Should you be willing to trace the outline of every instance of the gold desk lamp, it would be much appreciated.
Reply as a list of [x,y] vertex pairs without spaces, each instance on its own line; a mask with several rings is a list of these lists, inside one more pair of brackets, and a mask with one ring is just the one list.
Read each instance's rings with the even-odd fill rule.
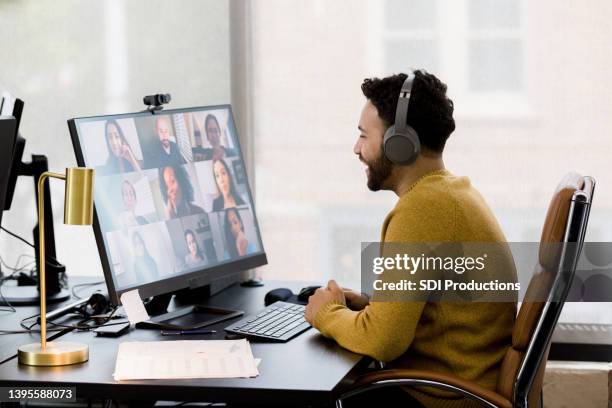
[[38,184],[39,241],[39,261],[40,268],[39,273],[40,295],[40,329],[41,339],[40,343],[31,343],[18,348],[18,363],[34,366],[57,366],[81,363],[87,361],[89,357],[89,350],[87,345],[78,343],[53,341],[47,343],[46,336],[46,292],[45,271],[46,261],[45,257],[44,222],[44,183],[48,177],[65,180],[64,223],[74,225],[91,225],[93,216],[93,192],[94,170],[86,168],[66,168],[66,175],[49,172],[43,173],[39,179]]

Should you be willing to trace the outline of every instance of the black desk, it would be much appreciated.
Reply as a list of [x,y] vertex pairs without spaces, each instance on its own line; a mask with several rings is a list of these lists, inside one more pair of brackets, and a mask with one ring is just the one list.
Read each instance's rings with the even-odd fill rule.
[[[245,379],[201,379],[177,380],[114,381],[112,377],[119,342],[135,341],[185,339],[185,337],[163,337],[155,330],[134,329],[129,333],[117,339],[100,338],[89,332],[72,332],[62,335],[61,340],[81,342],[90,345],[90,361],[79,365],[59,367],[32,367],[18,365],[16,357],[0,364],[0,386],[35,386],[39,385],[76,386],[78,398],[103,398],[121,400],[154,400],[256,403],[287,405],[315,405],[331,403],[338,390],[344,382],[350,382],[361,369],[368,363],[368,359],[341,348],[334,342],[324,338],[316,330],[311,329],[286,343],[251,343],[254,356],[261,359],[258,377]],[[267,282],[263,288],[244,288],[236,285],[207,300],[202,304],[243,310],[248,314],[263,308],[263,299],[266,292],[276,287],[288,287],[297,292],[305,284],[297,282]],[[215,335],[189,336],[189,339],[222,339],[224,335],[223,329],[230,321],[210,327],[219,331]],[[16,354],[15,340],[11,340],[11,351]],[[7,345],[0,338],[0,348],[4,350]],[[25,343],[32,340],[25,334]]]

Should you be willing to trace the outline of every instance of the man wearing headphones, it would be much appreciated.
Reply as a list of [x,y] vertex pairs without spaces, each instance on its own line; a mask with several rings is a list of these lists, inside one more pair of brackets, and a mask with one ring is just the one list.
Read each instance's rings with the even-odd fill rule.
[[[446,97],[446,85],[433,75],[422,70],[383,78],[366,79],[361,87],[367,100],[363,108],[358,126],[360,134],[353,151],[366,168],[368,188],[373,191],[392,190],[400,199],[382,224],[381,242],[424,243],[455,242],[506,242],[505,237],[489,207],[467,178],[453,175],[444,167],[443,152],[446,141],[455,128],[452,101]],[[326,287],[320,288],[310,297],[306,310],[306,319],[325,336],[333,339],[347,349],[387,363],[389,367],[431,370],[450,374],[495,390],[504,354],[510,343],[516,308],[515,302],[486,303],[482,302],[449,303],[417,301],[392,302],[370,301],[366,296],[342,288],[332,279]],[[377,406],[390,398],[407,401],[403,406],[452,407],[469,407],[472,403],[458,395],[434,389],[408,389],[407,393],[397,387],[390,387],[362,394],[359,407],[368,403]]]

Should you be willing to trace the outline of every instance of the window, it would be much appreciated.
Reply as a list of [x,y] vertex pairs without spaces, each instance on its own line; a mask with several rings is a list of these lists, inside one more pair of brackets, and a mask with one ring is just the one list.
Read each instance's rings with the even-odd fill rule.
[[375,71],[389,73],[404,72],[409,68],[422,68],[446,78],[458,107],[458,115],[482,117],[487,116],[524,116],[529,114],[526,93],[524,58],[522,0],[408,0],[388,0],[371,5],[372,13],[382,23],[377,30],[380,41],[380,51],[373,53]]
[[439,40],[437,35],[438,23],[437,13],[438,0],[415,0],[411,1],[393,0],[386,0],[384,12],[384,29],[383,33],[384,43],[384,62],[391,72],[403,72],[409,67],[422,67],[433,72],[438,72],[440,63],[439,58]]

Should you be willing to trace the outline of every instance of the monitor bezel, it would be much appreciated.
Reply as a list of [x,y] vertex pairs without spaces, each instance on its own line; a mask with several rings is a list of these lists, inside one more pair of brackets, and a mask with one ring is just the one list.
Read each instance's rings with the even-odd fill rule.
[[[121,289],[116,288],[107,250],[95,203],[94,208],[93,229],[110,300],[113,305],[120,305],[120,294],[137,288],[142,299],[174,292],[184,289],[194,289],[209,284],[216,279],[267,264],[267,257],[264,247],[252,193],[250,180],[247,174],[247,192],[252,209],[255,228],[261,248],[259,252],[236,260],[223,262],[211,266],[153,282]],[[133,118],[199,111],[205,110],[228,109],[231,127],[230,131],[235,137],[235,142],[240,158],[244,162],[240,140],[236,127],[232,108],[230,104],[223,104],[219,105],[203,106],[185,108],[165,109],[157,112],[145,111],[129,113],[93,116],[74,118],[67,121],[70,134],[78,166],[85,167],[85,162],[78,132],[78,124],[87,122],[112,119]]]

